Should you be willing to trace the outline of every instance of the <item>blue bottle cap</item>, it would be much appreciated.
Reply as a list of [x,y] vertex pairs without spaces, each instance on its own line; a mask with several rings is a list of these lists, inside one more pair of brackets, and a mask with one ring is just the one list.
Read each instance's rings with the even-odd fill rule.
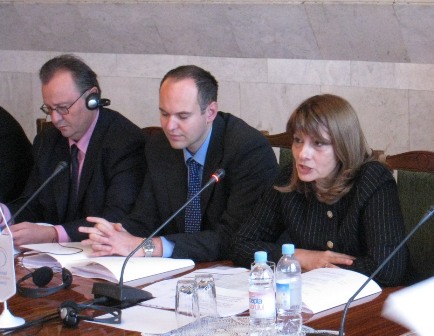
[[261,263],[263,263],[267,261],[267,252],[263,251],[256,251],[254,255],[255,261],[257,263],[263,262]]
[[287,255],[293,255],[295,250],[295,248],[293,244],[283,244],[282,247],[282,254]]

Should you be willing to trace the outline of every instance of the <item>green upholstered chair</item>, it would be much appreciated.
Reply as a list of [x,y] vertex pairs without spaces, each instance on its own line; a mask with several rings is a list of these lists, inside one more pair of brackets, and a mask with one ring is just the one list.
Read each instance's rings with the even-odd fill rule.
[[286,132],[275,134],[270,135],[268,131],[261,131],[270,143],[272,147],[280,149],[279,158],[279,167],[283,167],[287,165],[292,162],[293,157],[292,159],[291,142],[289,136]]
[[[397,181],[398,191],[407,234],[418,223],[432,205],[434,205],[434,152],[424,151],[411,151],[383,158],[383,162],[392,170],[397,171]],[[410,266],[409,271],[413,274],[408,278],[409,283],[418,282],[434,275],[434,219],[432,216],[414,235],[407,243],[410,253]]]

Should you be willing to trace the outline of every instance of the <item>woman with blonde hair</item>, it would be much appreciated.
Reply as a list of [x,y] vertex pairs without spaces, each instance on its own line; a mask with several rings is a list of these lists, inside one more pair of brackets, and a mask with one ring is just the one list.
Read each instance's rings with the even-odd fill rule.
[[[304,101],[292,114],[287,124],[287,132],[292,141],[293,163],[283,169],[274,187],[266,192],[234,238],[233,245],[233,262],[248,267],[256,250],[266,250],[273,261],[277,262],[281,256],[281,245],[285,243],[293,243],[296,248],[295,256],[299,261],[304,271],[322,267],[338,267],[350,269],[364,274],[370,275],[404,238],[404,225],[399,203],[396,184],[391,172],[379,162],[373,160],[355,111],[345,99],[331,94],[312,96]],[[374,279],[384,286],[400,285],[406,269],[408,254],[407,249],[402,249]]]

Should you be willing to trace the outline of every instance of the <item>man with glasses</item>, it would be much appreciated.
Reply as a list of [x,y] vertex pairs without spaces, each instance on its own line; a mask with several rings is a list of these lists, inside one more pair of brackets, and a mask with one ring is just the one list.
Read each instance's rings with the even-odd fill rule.
[[[7,215],[7,219],[19,209],[53,172],[60,161],[65,161],[70,165],[51,181],[41,192],[14,220],[11,230],[16,246],[32,243],[78,241],[86,237],[77,230],[79,226],[91,225],[85,219],[89,214],[107,217],[114,221],[121,219],[130,212],[142,184],[146,167],[144,152],[145,139],[141,129],[117,112],[103,107],[109,102],[100,98],[101,91],[95,72],[78,57],[71,55],[61,55],[50,60],[41,67],[39,75],[42,85],[43,104],[40,109],[50,117],[54,127],[47,128],[35,138],[33,149],[35,164],[24,191],[16,201],[2,206]],[[39,225],[34,223],[49,223],[53,226]]]

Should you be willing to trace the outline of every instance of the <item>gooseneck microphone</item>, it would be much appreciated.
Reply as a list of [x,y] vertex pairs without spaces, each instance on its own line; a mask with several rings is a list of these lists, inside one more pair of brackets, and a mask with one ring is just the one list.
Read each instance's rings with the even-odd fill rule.
[[347,302],[344,309],[340,327],[339,332],[339,336],[344,336],[345,321],[348,309],[350,305],[361,291],[365,288],[369,281],[373,279],[382,269],[395,255],[413,235],[417,231],[434,213],[434,205],[432,205],[428,211],[411,231],[407,235],[404,239],[390,254],[379,266],[371,275],[354,294]]
[[9,224],[13,223],[14,220],[28,205],[45,187],[49,182],[67,167],[68,167],[68,164],[64,161],[60,161],[53,172],[45,181],[31,196],[16,212],[12,215],[7,224],[9,225]]
[[194,195],[182,206],[162,224],[136,247],[126,258],[122,266],[119,283],[103,283],[99,282],[93,284],[92,294],[94,294],[95,298],[105,297],[114,300],[114,304],[119,304],[123,307],[134,305],[138,303],[152,298],[150,293],[134,287],[126,286],[123,283],[123,277],[126,265],[129,259],[158,233],[182,211],[191,201],[197,197],[206,189],[211,185],[220,181],[225,175],[224,169],[218,169],[211,177],[209,181]]

